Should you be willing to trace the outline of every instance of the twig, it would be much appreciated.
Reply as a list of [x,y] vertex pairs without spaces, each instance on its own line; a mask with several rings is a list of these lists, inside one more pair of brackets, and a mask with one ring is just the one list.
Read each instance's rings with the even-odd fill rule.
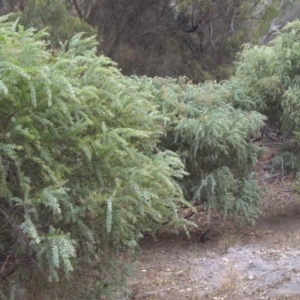
[[259,145],[264,146],[270,147],[275,146],[281,146],[288,145],[291,143],[281,142],[272,142],[268,143],[262,143]]
[[278,141],[278,139],[273,137],[272,135],[266,132],[265,133],[267,136],[269,138],[273,141]]
[[276,173],[276,174],[270,176],[266,178],[262,178],[258,181],[260,182],[272,180],[277,178],[280,177],[280,173]]
[[[192,210],[185,216],[182,217],[185,219],[187,219],[194,215],[197,211]],[[166,225],[167,224],[172,220],[170,219],[162,223],[162,225]]]
[[156,294],[169,291],[173,289],[184,289],[189,286],[185,285],[185,286],[179,287],[174,286],[172,287],[156,290],[155,291],[145,292],[144,294],[138,295],[137,296],[141,299],[149,297]]

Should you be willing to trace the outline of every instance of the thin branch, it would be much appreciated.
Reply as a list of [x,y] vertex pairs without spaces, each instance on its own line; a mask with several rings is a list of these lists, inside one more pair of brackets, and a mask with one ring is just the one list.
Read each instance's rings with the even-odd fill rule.
[[276,174],[269,176],[270,177],[260,179],[259,182],[268,181],[275,179],[279,177],[280,177],[280,173],[276,173]]
[[84,19],[83,18],[82,12],[78,4],[77,0],[71,0],[79,17],[80,19]]

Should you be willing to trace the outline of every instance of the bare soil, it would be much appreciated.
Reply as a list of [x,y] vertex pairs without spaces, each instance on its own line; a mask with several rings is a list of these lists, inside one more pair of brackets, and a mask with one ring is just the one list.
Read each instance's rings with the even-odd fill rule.
[[[246,299],[300,299],[300,208],[299,197],[295,191],[295,185],[288,178],[277,178],[270,180],[263,180],[261,184],[268,188],[268,192],[262,203],[262,212],[255,226],[240,223],[224,218],[217,213],[212,213],[208,223],[207,212],[201,211],[189,218],[199,225],[199,229],[192,231],[189,239],[185,234],[175,235],[168,233],[161,233],[154,239],[149,237],[144,239],[141,245],[143,250],[138,262],[135,275],[130,281],[130,287],[132,291],[131,299],[162,299],[166,300],[197,299],[212,299],[216,300],[227,299],[237,300]],[[270,174],[263,169],[273,156],[277,149],[272,147],[259,163],[256,169],[256,175],[261,179],[269,178]],[[201,243],[201,231],[211,229],[210,240]]]

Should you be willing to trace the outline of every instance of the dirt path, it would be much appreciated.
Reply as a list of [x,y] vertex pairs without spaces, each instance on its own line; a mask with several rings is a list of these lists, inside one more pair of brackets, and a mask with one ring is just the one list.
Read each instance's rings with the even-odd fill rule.
[[[202,243],[200,239],[201,233],[197,231],[191,233],[191,239],[184,235],[160,234],[156,240],[149,238],[144,239],[142,243],[143,253],[139,259],[136,275],[130,283],[133,293],[131,299],[179,299],[237,299],[300,299],[300,203],[289,182],[277,179],[272,182],[266,181],[269,192],[262,205],[262,214],[255,226],[243,225],[237,225],[229,220],[225,220],[218,214],[212,215],[209,226],[212,230],[211,236],[212,240]],[[269,160],[272,154],[271,149],[257,167],[257,173],[260,178],[269,176],[263,169],[263,165]],[[193,220],[200,226],[208,228],[205,212],[201,212],[193,216]]]

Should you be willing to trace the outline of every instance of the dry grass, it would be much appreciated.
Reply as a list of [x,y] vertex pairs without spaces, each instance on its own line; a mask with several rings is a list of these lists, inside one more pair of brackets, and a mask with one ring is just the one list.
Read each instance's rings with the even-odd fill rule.
[[224,272],[224,277],[221,283],[221,285],[219,289],[218,290],[220,293],[229,295],[233,294],[237,291],[239,284],[239,278],[242,276],[239,276],[238,271],[236,268],[232,263],[231,265],[227,267],[227,268]]
[[229,232],[225,234],[224,234],[220,240],[218,244],[220,251],[222,254],[227,253],[228,249],[235,246],[240,240],[241,238],[241,234],[234,232]]

